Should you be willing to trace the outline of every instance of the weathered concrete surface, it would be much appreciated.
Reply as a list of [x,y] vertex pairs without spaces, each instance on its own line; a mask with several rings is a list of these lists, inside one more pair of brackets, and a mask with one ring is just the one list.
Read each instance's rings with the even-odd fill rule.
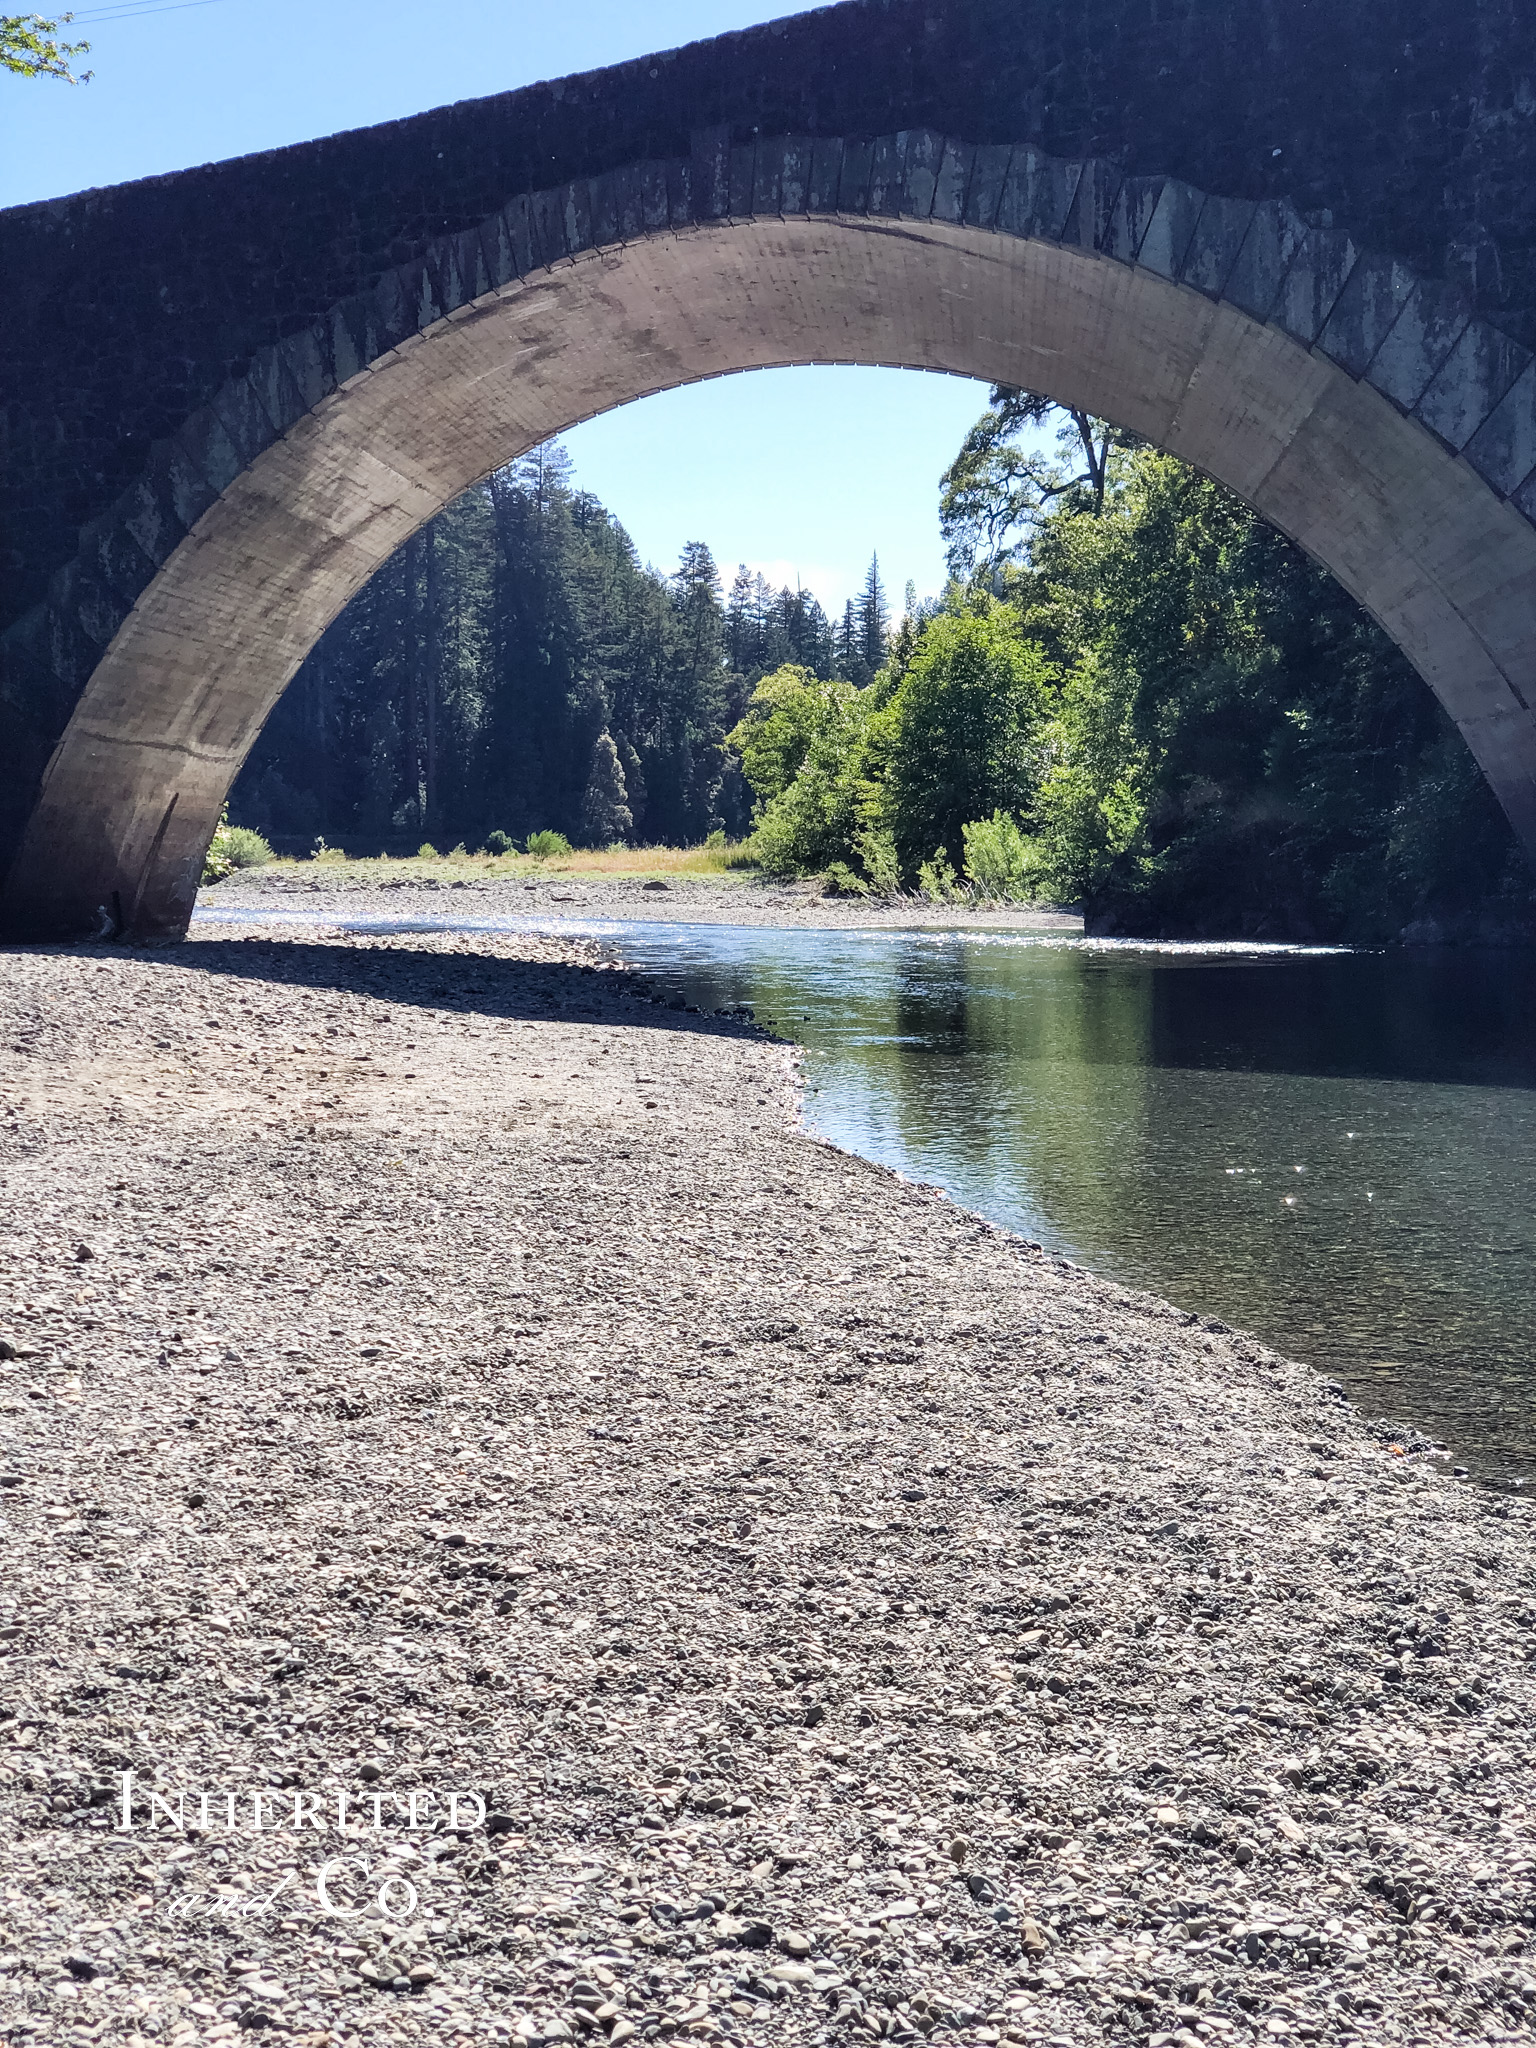
[[0,216],[11,317],[0,340],[11,376],[0,487],[8,592],[0,607],[3,920],[13,930],[179,932],[208,831],[238,761],[314,637],[377,563],[453,494],[537,439],[605,407],[703,375],[793,361],[893,362],[1024,383],[1121,420],[1219,476],[1315,553],[1395,635],[1456,717],[1526,844],[1536,849],[1536,535],[1536,320],[1536,30],[1498,0],[1458,9],[1349,0],[1327,12],[1285,3],[1259,23],[1216,0],[1165,8],[862,1],[664,58],[242,163]]

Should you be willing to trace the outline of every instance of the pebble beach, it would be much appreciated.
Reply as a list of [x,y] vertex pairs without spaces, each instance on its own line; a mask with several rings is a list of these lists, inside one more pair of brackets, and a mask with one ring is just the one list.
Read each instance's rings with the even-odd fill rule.
[[[402,2044],[608,2042],[1087,2044],[1516,2042],[1534,2028],[1536,1555],[1531,1507],[1456,1479],[1423,1439],[1365,1421],[1331,1384],[1244,1334],[1099,1279],[802,1129],[795,1053],[738,1016],[681,1011],[585,938],[543,933],[349,935],[330,926],[208,923],[176,949],[18,947],[0,954],[0,2029],[7,2042]],[[278,893],[245,885],[213,898],[257,911]]]

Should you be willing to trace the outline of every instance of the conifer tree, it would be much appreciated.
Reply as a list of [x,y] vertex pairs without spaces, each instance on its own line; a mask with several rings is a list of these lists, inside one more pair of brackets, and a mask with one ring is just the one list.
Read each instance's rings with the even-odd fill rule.
[[609,732],[605,728],[594,742],[579,822],[580,835],[588,845],[602,847],[625,840],[633,831],[633,816],[628,806],[625,776],[616,745]]
[[889,610],[885,590],[880,574],[877,554],[873,554],[857,610],[857,658],[862,674],[851,679],[864,683],[871,679],[884,662],[889,631]]

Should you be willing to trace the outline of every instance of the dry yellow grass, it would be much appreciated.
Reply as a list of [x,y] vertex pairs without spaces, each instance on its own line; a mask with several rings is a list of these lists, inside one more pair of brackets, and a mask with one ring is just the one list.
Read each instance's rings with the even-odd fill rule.
[[625,876],[646,879],[747,880],[756,867],[743,844],[722,846],[621,848],[606,850],[574,850],[568,855],[541,860],[522,854],[494,855],[456,851],[431,856],[348,858],[334,848],[315,858],[273,860],[269,868],[337,880],[374,881],[386,875],[392,879],[461,879],[543,875]]

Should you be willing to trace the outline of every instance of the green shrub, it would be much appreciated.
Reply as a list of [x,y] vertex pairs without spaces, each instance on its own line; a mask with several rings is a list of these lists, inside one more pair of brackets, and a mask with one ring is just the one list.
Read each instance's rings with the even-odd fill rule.
[[440,858],[438,850],[428,841],[417,848],[417,859],[432,860]]
[[845,862],[835,861],[830,863],[823,878],[823,894],[828,896],[847,897],[866,896],[869,892],[868,884]]
[[237,871],[266,865],[274,858],[273,849],[261,835],[250,829],[228,825],[226,812],[221,818],[209,846],[201,879],[204,886],[218,882]]
[[461,841],[451,849],[449,857],[454,858],[466,857],[467,853],[467,846]]
[[711,849],[715,856],[713,864],[720,869],[726,871],[757,869],[761,865],[753,837],[736,843],[727,842],[722,849]]
[[990,818],[963,826],[965,875],[983,897],[1005,901],[1023,900],[1031,893],[1032,847],[1012,816],[999,808]]
[[517,852],[515,841],[506,833],[498,829],[487,834],[484,844],[484,851],[494,857],[500,857]]
[[529,855],[539,859],[563,858],[570,855],[572,851],[571,843],[563,833],[554,830],[544,829],[531,834],[526,841],[526,850]]
[[717,828],[708,834],[704,842],[705,847],[711,851],[722,850],[727,846],[726,834],[722,828]]
[[930,902],[941,903],[953,900],[959,892],[958,878],[944,847],[939,847],[931,858],[920,865],[918,872],[918,893]]
[[263,866],[270,863],[274,856],[272,848],[262,835],[251,829],[235,826],[224,828],[224,844],[226,853],[235,868],[244,869]]
[[858,833],[855,843],[868,883],[869,893],[888,897],[898,893],[900,886],[899,859],[892,834],[887,829],[871,826]]

